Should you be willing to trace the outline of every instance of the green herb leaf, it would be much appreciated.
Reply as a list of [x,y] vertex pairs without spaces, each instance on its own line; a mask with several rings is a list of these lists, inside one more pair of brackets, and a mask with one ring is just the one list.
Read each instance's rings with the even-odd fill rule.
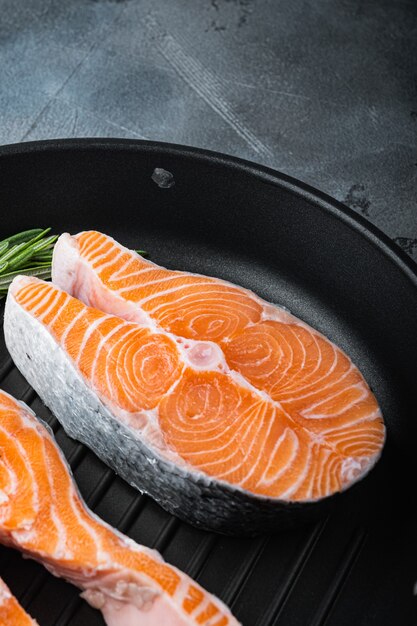
[[[0,241],[0,299],[7,295],[7,291],[11,283],[16,276],[21,274],[37,277],[48,281],[51,277],[53,249],[58,238],[58,235],[48,235],[52,229],[48,228],[46,229],[33,229],[21,232]],[[147,256],[147,252],[142,250],[135,251],[142,256]]]
[[4,241],[0,243],[0,256],[7,250],[9,246],[9,242],[5,241]]
[[[30,241],[30,240],[44,232],[42,229],[30,229],[32,230],[23,231],[19,233],[5,239],[0,242],[0,247],[2,243],[6,243],[10,245],[14,245]],[[52,229],[48,229],[48,233],[49,231]]]

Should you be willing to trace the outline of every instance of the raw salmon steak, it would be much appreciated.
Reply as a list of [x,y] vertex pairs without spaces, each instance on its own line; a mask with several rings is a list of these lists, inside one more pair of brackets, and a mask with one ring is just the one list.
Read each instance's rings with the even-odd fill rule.
[[[367,473],[380,454],[385,430],[376,401],[359,372],[339,349],[312,330],[278,310],[281,321],[267,319],[258,323],[259,338],[252,337],[257,322],[246,319],[248,336],[247,362],[253,364],[248,375],[244,367],[234,367],[223,346],[244,341],[243,317],[229,327],[229,344],[217,337],[185,338],[185,329],[163,327],[134,303],[132,322],[87,306],[57,287],[33,278],[17,277],[10,288],[5,313],[5,338],[14,362],[63,425],[69,435],[84,442],[131,484],[155,498],[165,509],[195,524],[222,532],[251,534],[284,526],[321,512],[331,495],[344,490]],[[217,289],[233,289],[237,298],[230,303],[223,293],[224,309],[237,307],[236,301],[251,298],[259,308],[261,301],[249,293],[205,277]],[[93,303],[107,295],[93,273],[90,283],[86,274],[77,295],[85,299],[89,289],[98,294]],[[259,370],[263,365],[275,381],[270,392]],[[123,267],[141,258],[124,251]],[[146,262],[147,272],[154,272],[154,266]],[[113,275],[115,270],[109,262],[106,270]],[[150,288],[160,292],[157,280]],[[65,271],[71,273],[72,262]],[[129,271],[137,283],[136,273]]]
[[[23,552],[25,556],[38,560],[56,576],[61,576],[82,590],[82,597],[101,612],[108,626],[202,626],[238,626],[238,622],[221,602],[176,568],[167,564],[157,552],[138,545],[97,518],[84,504],[76,488],[65,460],[48,430],[25,405],[0,390],[0,542]],[[18,604],[9,601],[0,587],[0,617],[8,607],[18,616]],[[9,624],[33,624],[23,619]]]
[[12,594],[7,586],[0,577],[0,626],[36,626],[37,622],[30,617],[21,606],[17,600]]

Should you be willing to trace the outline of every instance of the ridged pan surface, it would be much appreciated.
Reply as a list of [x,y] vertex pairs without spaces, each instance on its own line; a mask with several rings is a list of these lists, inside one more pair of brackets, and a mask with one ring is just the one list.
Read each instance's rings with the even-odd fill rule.
[[[50,424],[70,464],[81,492],[94,512],[139,542],[159,550],[167,560],[187,572],[232,607],[244,626],[385,626],[417,624],[416,602],[413,590],[417,575],[416,463],[417,419],[417,267],[379,232],[337,202],[278,173],[237,159],[187,148],[147,142],[112,140],[61,140],[0,148],[0,238],[30,227],[51,226],[56,233],[95,229],[108,233],[127,246],[148,250],[151,260],[168,267],[217,276],[249,288],[267,300],[280,304],[319,330],[346,351],[362,371],[379,401],[389,432],[383,458],[367,478],[338,501],[332,513],[315,523],[254,539],[227,537],[200,531],[172,517],[151,500],[129,487],[82,445],[68,438],[56,420],[14,367],[0,336],[0,387],[29,404],[36,413]],[[102,625],[100,614],[78,599],[77,590],[11,550],[0,547],[0,576],[41,626]],[[169,187],[153,174],[156,167],[172,173]]]

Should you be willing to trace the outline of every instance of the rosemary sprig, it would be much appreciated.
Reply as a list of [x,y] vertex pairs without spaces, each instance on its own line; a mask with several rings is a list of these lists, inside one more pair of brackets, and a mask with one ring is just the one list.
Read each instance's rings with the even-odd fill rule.
[[51,229],[33,229],[24,231],[0,241],[0,298],[4,297],[7,293],[8,288],[14,277],[21,273],[34,276],[45,279],[50,279],[51,275],[51,271],[53,248],[58,236],[48,236]]
[[[7,295],[8,289],[15,276],[22,274],[33,276],[46,280],[51,279],[52,259],[54,246],[58,238],[58,235],[49,235],[51,228],[45,229],[33,229],[21,232],[0,241],[0,299]],[[147,256],[146,252],[142,250],[136,250],[141,256]]]

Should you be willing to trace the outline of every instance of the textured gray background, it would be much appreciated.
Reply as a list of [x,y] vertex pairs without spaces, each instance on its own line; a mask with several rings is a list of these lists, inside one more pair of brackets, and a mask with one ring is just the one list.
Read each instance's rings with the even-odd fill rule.
[[102,136],[135,137],[182,143],[218,150],[264,163],[303,180],[347,203],[375,223],[417,260],[417,0],[47,0],[0,0],[0,144],[58,137]]

